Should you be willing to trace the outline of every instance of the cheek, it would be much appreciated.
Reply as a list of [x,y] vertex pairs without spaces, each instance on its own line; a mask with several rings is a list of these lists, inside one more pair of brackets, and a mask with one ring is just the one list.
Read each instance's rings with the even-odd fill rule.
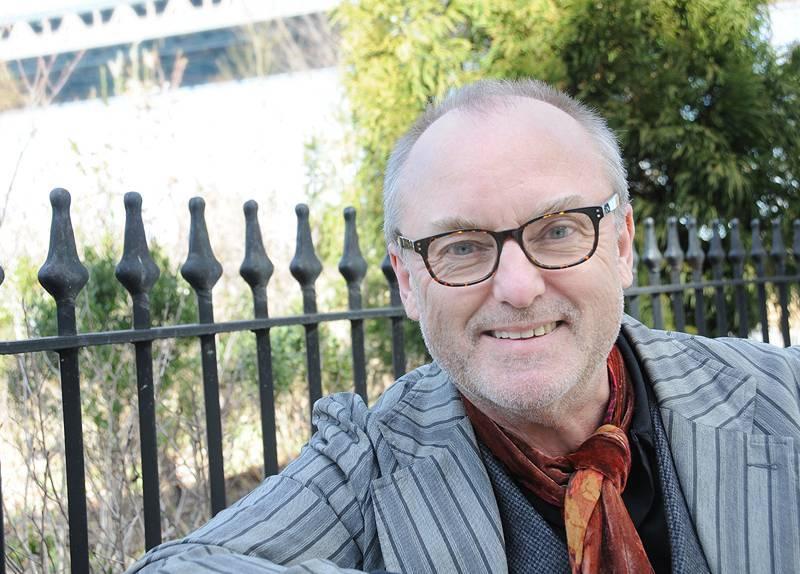
[[465,287],[447,287],[431,281],[427,286],[420,286],[421,320],[426,321],[430,331],[437,331],[450,330],[456,332],[461,332],[465,331],[470,320],[481,308],[486,297],[485,290],[477,286]]

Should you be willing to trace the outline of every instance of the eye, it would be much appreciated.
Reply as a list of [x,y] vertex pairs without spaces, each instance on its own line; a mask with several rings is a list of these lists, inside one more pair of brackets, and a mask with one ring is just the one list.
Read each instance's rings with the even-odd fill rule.
[[446,255],[460,257],[472,255],[484,250],[485,246],[473,241],[458,241],[447,246],[445,252]]
[[564,239],[570,236],[575,231],[574,228],[567,225],[562,224],[558,224],[548,227],[543,235],[545,239],[549,239],[553,240]]

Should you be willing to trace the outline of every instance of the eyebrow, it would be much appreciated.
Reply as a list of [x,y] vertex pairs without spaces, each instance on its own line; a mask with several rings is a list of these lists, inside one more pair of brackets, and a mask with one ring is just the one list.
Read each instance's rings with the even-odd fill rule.
[[[548,203],[540,204],[535,213],[525,220],[526,222],[549,213],[554,213],[582,206],[585,202],[585,198],[576,194],[563,197]],[[487,229],[475,220],[461,216],[451,216],[438,219],[430,224],[436,229],[436,233],[442,233],[450,231],[470,229]]]

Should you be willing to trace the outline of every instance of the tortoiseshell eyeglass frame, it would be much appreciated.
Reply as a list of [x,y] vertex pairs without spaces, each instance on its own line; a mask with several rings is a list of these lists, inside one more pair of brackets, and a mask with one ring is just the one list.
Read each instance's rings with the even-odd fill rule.
[[[415,240],[408,239],[400,234],[397,238],[397,244],[402,249],[410,249],[421,255],[424,263],[431,277],[440,284],[451,287],[464,287],[483,282],[493,276],[498,267],[503,246],[506,240],[510,238],[515,240],[531,263],[540,268],[552,270],[565,269],[579,265],[590,259],[595,252],[599,242],[599,224],[604,216],[613,212],[619,207],[619,197],[615,192],[603,205],[570,209],[545,214],[537,217],[516,228],[502,231],[495,231],[480,229],[464,229],[446,232]],[[546,265],[536,260],[526,249],[523,242],[523,231],[529,225],[541,220],[570,213],[582,213],[588,215],[593,224],[594,230],[594,239],[592,247],[588,254],[575,262],[563,265]],[[437,277],[428,260],[428,250],[430,245],[434,240],[444,237],[461,234],[469,232],[483,232],[493,237],[497,245],[497,251],[493,267],[486,275],[473,281],[461,283],[455,283],[444,281]]]

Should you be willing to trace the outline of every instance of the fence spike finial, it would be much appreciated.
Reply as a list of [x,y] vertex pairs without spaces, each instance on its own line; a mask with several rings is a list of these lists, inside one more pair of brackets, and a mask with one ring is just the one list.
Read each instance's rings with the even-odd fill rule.
[[667,243],[667,248],[664,254],[665,258],[671,269],[678,269],[683,264],[684,256],[680,243],[677,226],[677,218],[672,216],[667,219],[668,236]]
[[88,272],[78,257],[70,214],[71,195],[64,189],[56,188],[50,192],[50,202],[52,206],[52,219],[48,254],[45,262],[39,270],[38,275],[39,282],[53,297],[57,303],[73,301],[88,280]]
[[734,263],[738,264],[744,260],[745,256],[745,252],[741,238],[739,218],[733,218],[730,223],[731,234],[730,241],[730,247],[728,257]]
[[356,223],[356,210],[352,207],[344,208],[345,229],[344,246],[343,253],[338,266],[340,272],[343,276],[348,284],[358,287],[366,274],[367,268],[367,262],[363,257],[360,249]]
[[780,265],[784,262],[786,254],[786,249],[784,244],[781,226],[782,225],[782,221],[780,217],[775,217],[771,222],[772,239],[770,253],[771,258],[779,265]]
[[652,217],[647,217],[644,222],[645,228],[645,239],[644,252],[642,260],[651,272],[655,272],[659,271],[663,259],[662,254],[658,247],[655,231],[654,221]]
[[153,259],[149,250],[143,224],[141,211],[142,199],[140,194],[135,192],[125,193],[124,200],[126,217],[123,252],[122,256],[115,270],[116,277],[131,295],[135,296],[148,293],[156,282],[160,275],[160,271]]
[[385,277],[390,287],[396,287],[397,283],[397,278],[391,263],[390,257],[388,251],[387,252],[381,263],[381,270]]
[[322,265],[315,252],[309,221],[309,210],[307,204],[298,204],[295,209],[297,220],[296,250],[290,265],[290,272],[300,284],[303,289],[313,288],[314,283],[322,271]]
[[198,292],[210,292],[213,287],[222,275],[222,266],[214,256],[209,237],[204,215],[205,203],[201,197],[193,197],[189,203],[189,207],[191,218],[190,228],[189,251],[187,258],[181,268],[181,274],[188,283]]
[[762,262],[766,255],[761,236],[760,224],[760,220],[756,218],[751,220],[751,243],[750,254],[756,261],[760,261]]
[[687,221],[688,239],[689,237],[688,248],[686,254],[686,259],[694,269],[702,270],[703,264],[705,259],[705,255],[700,243],[698,234],[696,221],[694,217],[689,217]]
[[718,219],[714,219],[711,223],[710,228],[711,226],[712,235],[709,247],[708,254],[709,261],[713,264],[720,263],[724,260],[724,253],[720,231],[721,224]]
[[243,205],[246,226],[245,231],[245,256],[239,270],[240,274],[252,289],[266,287],[274,271],[274,266],[268,256],[264,247],[258,217],[258,205],[256,201],[250,200]]

